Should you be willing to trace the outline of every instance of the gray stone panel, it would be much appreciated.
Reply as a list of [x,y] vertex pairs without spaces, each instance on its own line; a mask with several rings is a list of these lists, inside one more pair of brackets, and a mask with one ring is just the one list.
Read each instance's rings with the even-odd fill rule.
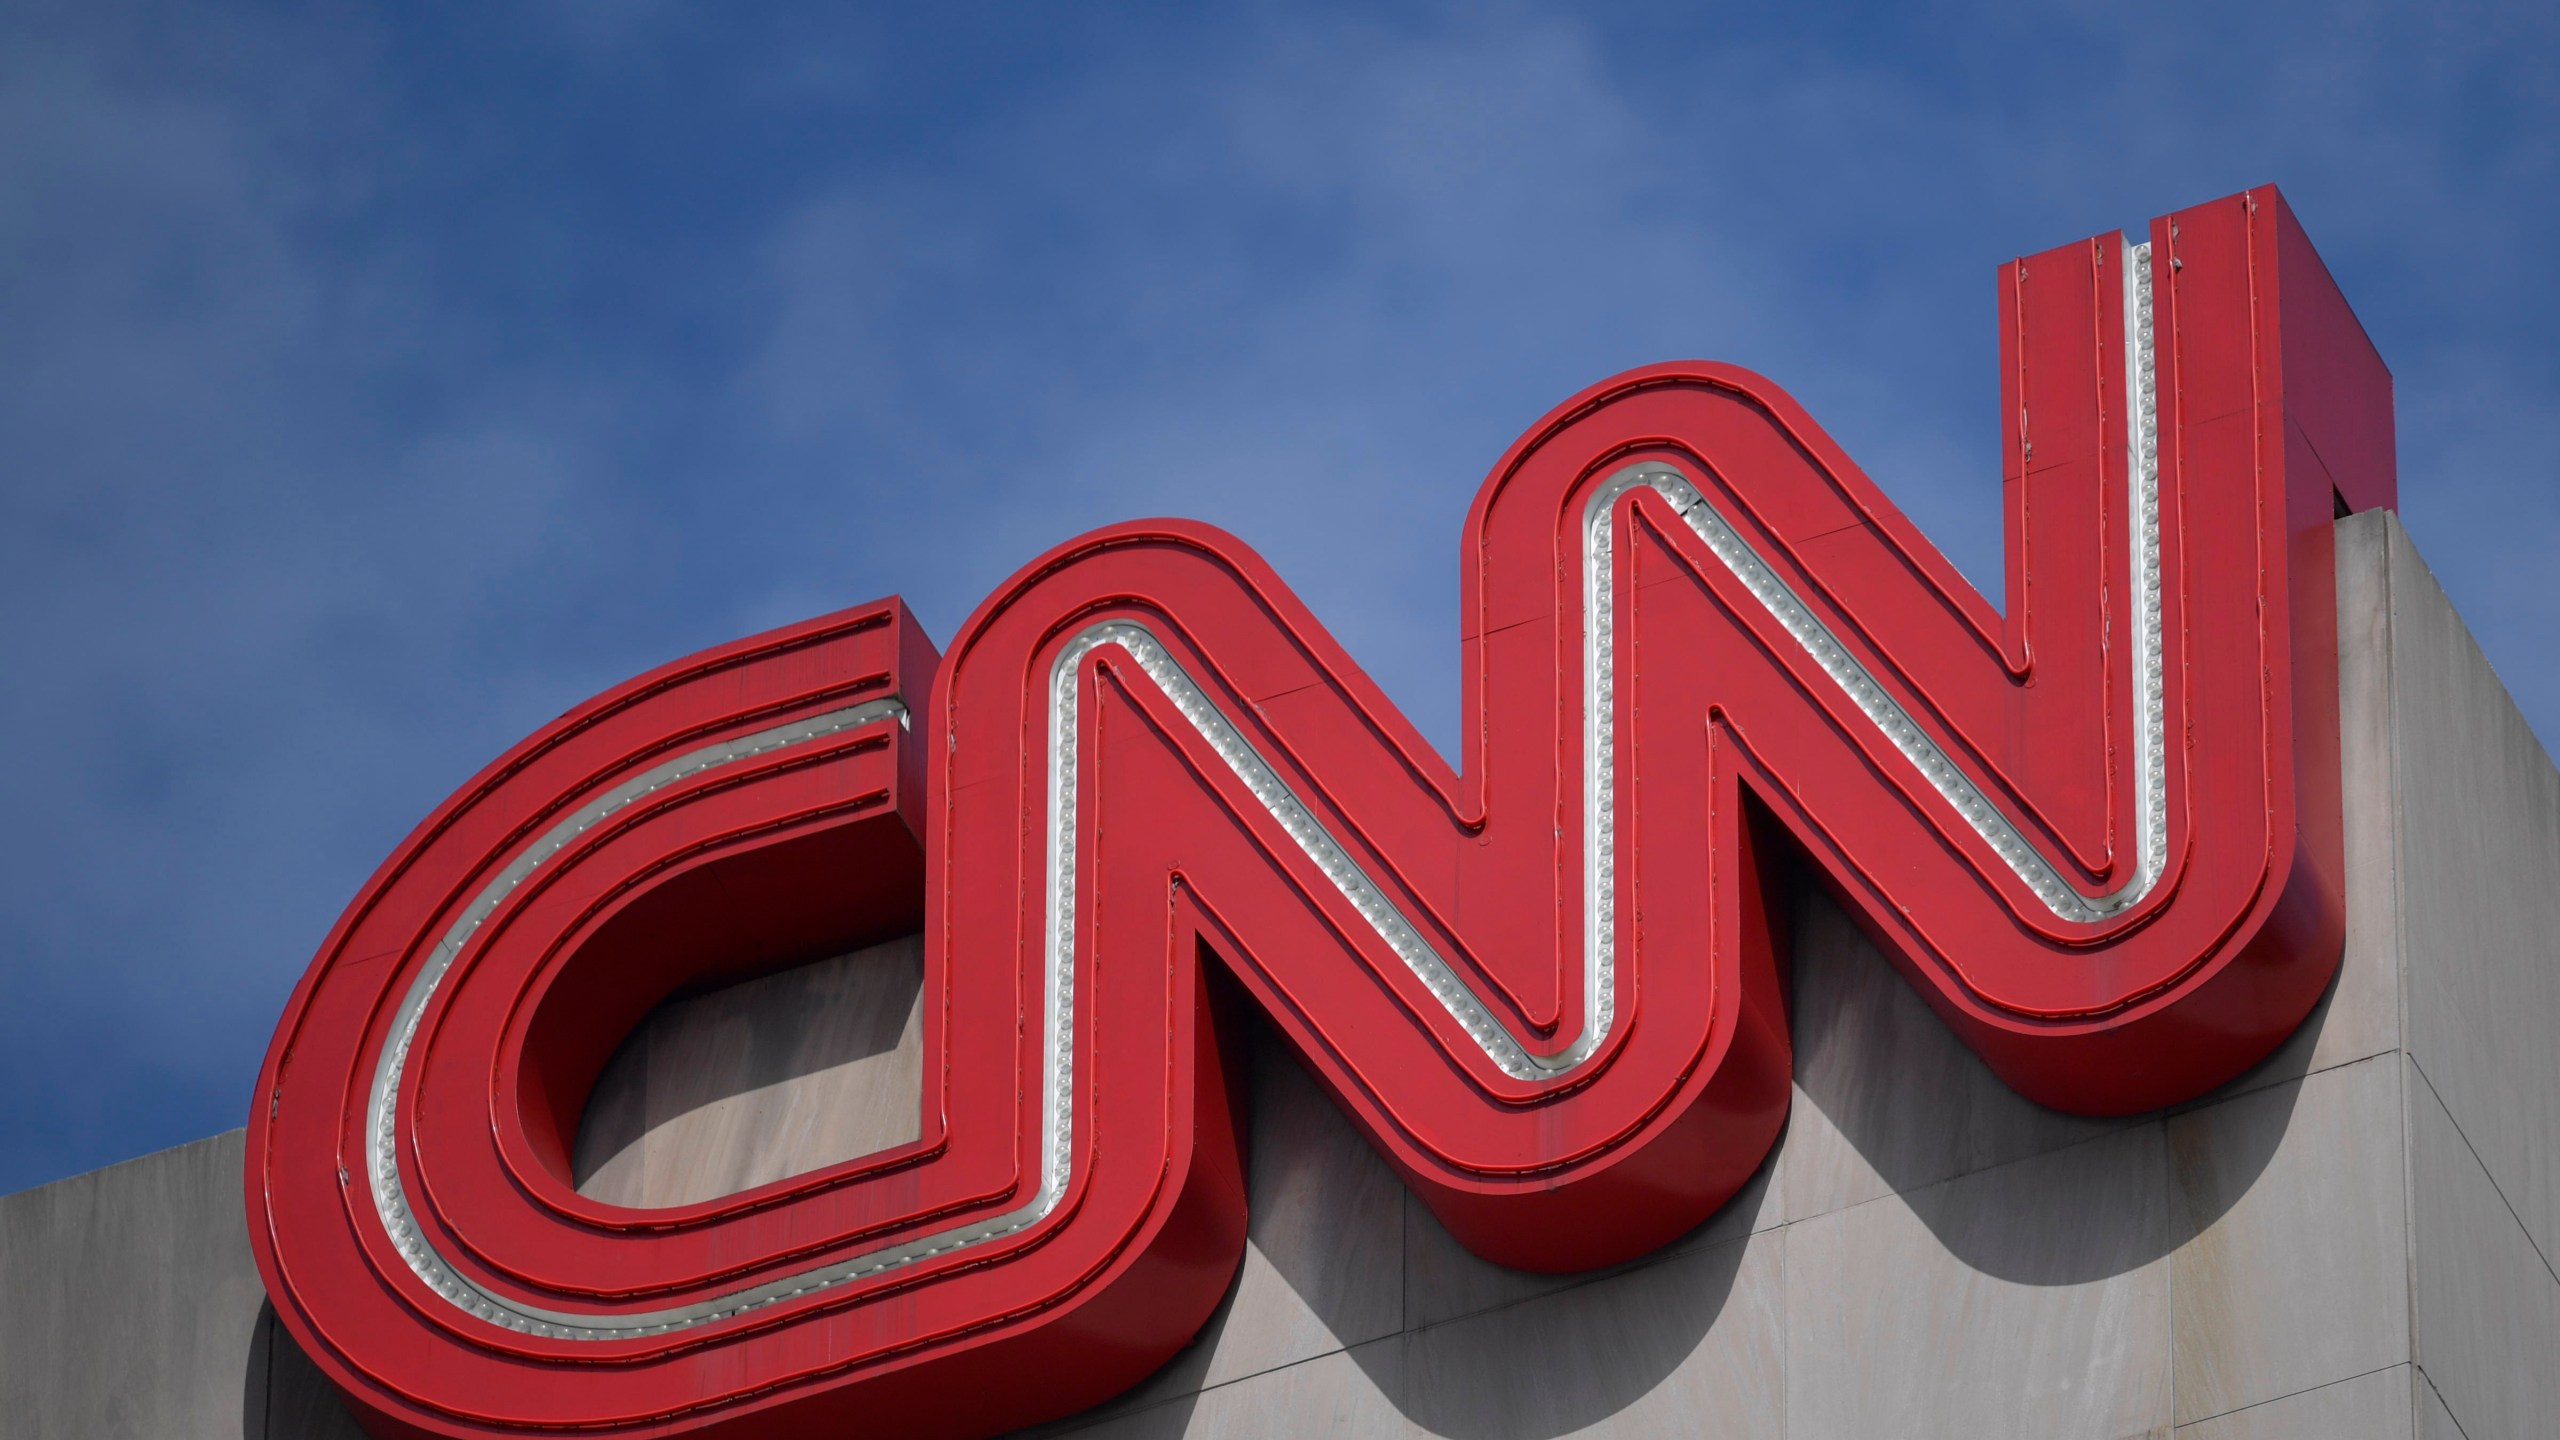
[[2408,1079],[2416,1357],[2443,1402],[2472,1438],[2549,1436],[2560,1421],[2560,1282],[2530,1242],[2509,1205],[2431,1085],[2422,1060],[2411,1064]]
[[1066,1432],[1097,1437],[1363,1435],[1452,1437],[1456,1440],[1516,1440],[1571,1435],[1688,1437],[1705,1434],[1742,1440],[1779,1440],[1785,1436],[1781,1245],[1773,1233],[1704,1246],[1527,1300],[1124,1413]]
[[2560,1016],[2560,776],[2404,533],[2393,525],[2390,567],[2395,763],[2400,796],[2402,942],[2407,963],[2408,1046],[2545,1259],[2560,1258],[2560,1047],[2550,1040]]
[[1404,1327],[1402,1272],[1407,1197],[1400,1181],[1275,1038],[1257,1026],[1248,1177],[1250,1215],[1247,1254],[1220,1325],[1203,1379],[1213,1386],[1395,1333]]
[[[1420,1202],[1407,1195],[1404,1303],[1408,1326],[1418,1328],[1591,1282],[1593,1275],[1558,1275],[1514,1270],[1485,1261],[1465,1249]],[[1776,1202],[1776,1176],[1785,1152],[1782,1146],[1733,1200],[1701,1226],[1654,1254],[1617,1269],[1622,1271],[1771,1228],[1781,1223]]]
[[2321,1015],[2262,1068],[2279,1074],[2302,1073],[2396,1050],[2401,1040],[2398,782],[2393,760],[2392,695],[2396,672],[2392,651],[2389,565],[2402,541],[2395,518],[2386,512],[2351,516],[2336,527],[2340,648],[2340,728],[2347,932],[2340,976],[2322,1006]]
[[1097,1440],[1176,1440],[1189,1436],[1237,1437],[1323,1435],[1356,1440],[1398,1440],[1418,1433],[1347,1351],[1338,1353],[1067,1431]]
[[2410,1356],[2399,1061],[2383,1055],[2174,1117],[2167,1123],[2179,1244],[2171,1264],[2176,1417],[2180,1424],[2232,1412],[2403,1362]]
[[2008,1088],[1945,1026],[1846,916],[1816,890],[1800,894],[1793,914],[1795,1097],[1778,1172],[1779,1211],[1787,1222],[1810,1218],[2076,1143],[2123,1128],[2127,1122],[2070,1116],[2035,1105]]
[[2139,1435],[2167,1427],[2171,1408],[2168,1164],[2163,1127],[2154,1121],[2064,1149],[1786,1226],[1788,1434],[1796,1440],[1854,1440],[1886,1434],[1920,1440],[2028,1440]]
[[258,1336],[263,1292],[248,1250],[241,1198],[242,1133],[232,1132],[0,1199],[0,1411],[14,1432],[40,1436],[240,1436],[245,1432],[244,1383]]
[[581,1194],[637,1208],[677,1206],[735,1193],[914,1140],[920,1128],[922,946],[918,935],[660,1005],[626,1040],[598,1077],[578,1134],[573,1167]]
[[1515,1305],[1409,1333],[1400,1339],[1352,1352],[1397,1410],[1422,1433],[1468,1440],[1516,1440],[1578,1434],[1683,1437],[1702,1433],[1739,1440],[1780,1440],[1786,1429],[1783,1243],[1773,1232],[1712,1244]]
[[2343,828],[2347,924],[2339,975],[2300,1029],[2264,1061],[2200,1103],[2291,1082],[2303,1075],[2398,1050],[2402,1043],[2400,792],[2391,719],[2398,669],[2393,659],[2391,566],[2406,544],[2395,515],[2371,512],[2341,520],[2336,531]]
[[2177,1428],[2176,1440],[2410,1440],[2427,1433],[2417,1430],[2411,1393],[2412,1367],[2402,1364],[2294,1394]]
[[[235,1131],[0,1199],[0,1434],[49,1440],[326,1440],[355,1434],[334,1392],[273,1322],[249,1248],[242,1201],[243,1132]],[[270,1399],[271,1378],[280,1375],[283,1394]]]
[[1138,1411],[1210,1387],[1270,1372],[1404,1329],[1404,1256],[1407,1196],[1403,1185],[1266,1026],[1253,1026],[1251,1127],[1247,1142],[1249,1222],[1247,1250],[1235,1285],[1194,1342],[1139,1387],[1076,1420]]

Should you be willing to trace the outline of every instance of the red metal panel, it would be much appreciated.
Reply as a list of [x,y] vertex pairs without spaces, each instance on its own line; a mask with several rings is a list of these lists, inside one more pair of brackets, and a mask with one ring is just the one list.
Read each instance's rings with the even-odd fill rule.
[[[2388,380],[2271,189],[2156,221],[2148,253],[2150,351],[2113,241],[2063,247],[2007,268],[2002,285],[2010,604],[1995,614],[1783,392],[1743,370],[1692,362],[1631,371],[1559,406],[1493,469],[1465,525],[1465,752],[1452,772],[1247,546],[1204,525],[1141,521],[1076,538],[1029,565],[973,614],[943,658],[894,600],[713,650],[612,690],[529,738],[436,811],[355,900],[294,994],[261,1077],[248,1180],[254,1246],[279,1314],[380,1435],[980,1433],[1070,1412],[1133,1384],[1189,1338],[1231,1281],[1245,1231],[1226,1007],[1259,1005],[1414,1191],[1475,1251],[1513,1266],[1574,1270],[1632,1258],[1695,1226],[1756,1169],[1785,1119],[1791,1060],[1768,874],[1780,848],[1801,852],[1948,1023],[2031,1099],[2092,1114],[2133,1112],[2197,1095],[2261,1059],[2301,1020],[2335,969],[2341,924],[2329,491],[2388,504]],[[704,1204],[638,1212],[576,1196],[564,1158],[589,1087],[617,1039],[668,992],[921,927],[926,936],[924,1125],[914,1144]],[[2157,370],[2157,525],[2142,504],[2143,356]]]

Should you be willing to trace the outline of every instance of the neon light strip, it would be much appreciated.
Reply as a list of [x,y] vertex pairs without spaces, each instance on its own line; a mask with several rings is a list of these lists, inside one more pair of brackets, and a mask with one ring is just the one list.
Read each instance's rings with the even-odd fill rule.
[[465,943],[506,894],[588,827],[653,791],[709,768],[907,713],[898,700],[874,701],[691,752],[611,789],[528,846],[469,906],[430,957],[395,1016],[394,1039],[379,1062],[368,1105],[369,1171],[379,1219],[414,1274],[447,1300],[487,1322],[523,1333],[576,1340],[626,1339],[690,1328],[1017,1232],[1048,1216],[1062,1197],[1072,1168],[1079,678],[1084,660],[1105,645],[1125,651],[1313,863],[1504,1074],[1524,1081],[1557,1078],[1582,1065],[1609,1035],[1615,1017],[1614,515],[1617,501],[1640,486],[1653,488],[1985,842],[2060,919],[2099,922],[2138,903],[2165,869],[2166,833],[2157,435],[2148,244],[2125,249],[2130,491],[2138,743],[2136,873],[2110,896],[2082,896],[1956,764],[1682,473],[1650,462],[1615,471],[1585,507],[1585,551],[1586,1015],[1583,1031],[1553,1056],[1527,1050],[1146,626],[1110,620],[1078,633],[1051,667],[1041,1182],[1033,1197],[1015,1210],[680,1307],[624,1313],[551,1311],[493,1293],[462,1274],[419,1230],[399,1176],[395,1119],[402,1074],[424,1008]]

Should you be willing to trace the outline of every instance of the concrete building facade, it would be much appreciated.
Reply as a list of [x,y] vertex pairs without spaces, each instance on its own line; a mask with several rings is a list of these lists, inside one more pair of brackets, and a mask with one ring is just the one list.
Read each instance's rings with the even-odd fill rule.
[[[1816,890],[1798,891],[1793,949],[1794,1107],[1784,1140],[1741,1196],[1687,1238],[1615,1272],[1553,1278],[1503,1270],[1470,1256],[1415,1202],[1274,1038],[1258,1036],[1253,1063],[1249,1246],[1237,1284],[1197,1341],[1136,1391],[1042,1433],[1133,1437],[1331,1433],[1537,1440],[1566,1435],[2256,1440],[2484,1440],[2560,1433],[2560,777],[2392,515],[2340,521],[2338,579],[2349,918],[2345,961],[2328,997],[2279,1053],[2222,1091],[2166,1113],[2098,1121],[2038,1109],[1995,1080]],[[267,1311],[245,1235],[235,1132],[0,1199],[0,1435],[307,1439],[358,1434],[326,1382]],[[894,1144],[913,1132],[916,1097],[915,948],[896,944],[669,1005],[625,1045],[590,1102],[576,1165],[584,1192],[630,1204],[680,1204]]]

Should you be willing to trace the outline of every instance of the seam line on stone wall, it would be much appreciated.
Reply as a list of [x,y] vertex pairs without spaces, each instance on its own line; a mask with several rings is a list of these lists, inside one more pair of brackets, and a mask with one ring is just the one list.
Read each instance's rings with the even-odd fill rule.
[[1596,1272],[1555,1288],[1419,1325],[1406,1327],[1353,1344],[1337,1344],[1333,1348],[1204,1385],[1095,1419],[1094,1425],[1112,1423],[1188,1400],[1196,1401],[1214,1391],[1265,1378],[1328,1358],[1351,1355],[1354,1351],[1427,1333],[1433,1330],[1519,1308],[1597,1284],[1655,1269],[1681,1258],[1702,1256],[1730,1246],[1743,1245],[1786,1228],[1782,1225],[1687,1248],[1670,1248],[1626,1266]]
[[2175,1424],[2174,1428],[2182,1430],[2279,1403],[2305,1395],[2347,1384],[2398,1368],[2416,1369],[2415,1361],[2401,1360],[2343,1377],[2303,1387],[2297,1390]]
[[2428,1393],[2433,1395],[2448,1420],[2455,1425],[2458,1434],[2468,1440],[2469,1433],[2438,1386],[2420,1363],[2412,1360],[2411,1369],[2425,1385]]
[[2046,1149],[2036,1150],[1993,1163],[1954,1172],[1943,1177],[1831,1209],[1788,1218],[1769,1229],[1779,1229],[1843,1213],[1891,1199],[1911,1197],[1945,1185],[2129,1135],[2151,1124],[2165,1127],[2169,1122],[2287,1086],[2304,1084],[2310,1079],[2383,1059],[2398,1051],[2386,1050],[2339,1060],[2285,1079],[2275,1080],[2243,1090],[2190,1102],[2184,1106],[2156,1111],[2117,1127]]
[[1390,1336],[1376,1337],[1381,1340],[1421,1334],[1532,1304],[1612,1280],[1647,1272],[1680,1259],[1704,1256],[1733,1245],[1744,1245],[1764,1235],[1772,1235],[1783,1229],[1782,1225],[1686,1247],[1674,1244],[1623,1265],[1583,1274],[1552,1289],[1517,1297],[1403,1329]]
[[2560,1286],[2560,1268],[2556,1268],[2506,1194],[2494,1173],[2472,1143],[2413,1051],[2409,1053],[2410,1065],[2426,1084],[2430,1096],[2460,1139],[2532,1251],[2543,1264],[2547,1275]]
[[1353,1350],[1401,1338],[1403,1332],[1396,1332],[1354,1345],[1341,1345],[1318,1354],[1299,1357],[1246,1375],[1233,1376],[1213,1384],[1207,1384],[1124,1410],[1112,1411],[1072,1430],[1058,1433],[1062,1435],[1078,1434],[1188,1401],[1194,1403],[1214,1391],[1265,1378],[1336,1356],[1346,1356]]

